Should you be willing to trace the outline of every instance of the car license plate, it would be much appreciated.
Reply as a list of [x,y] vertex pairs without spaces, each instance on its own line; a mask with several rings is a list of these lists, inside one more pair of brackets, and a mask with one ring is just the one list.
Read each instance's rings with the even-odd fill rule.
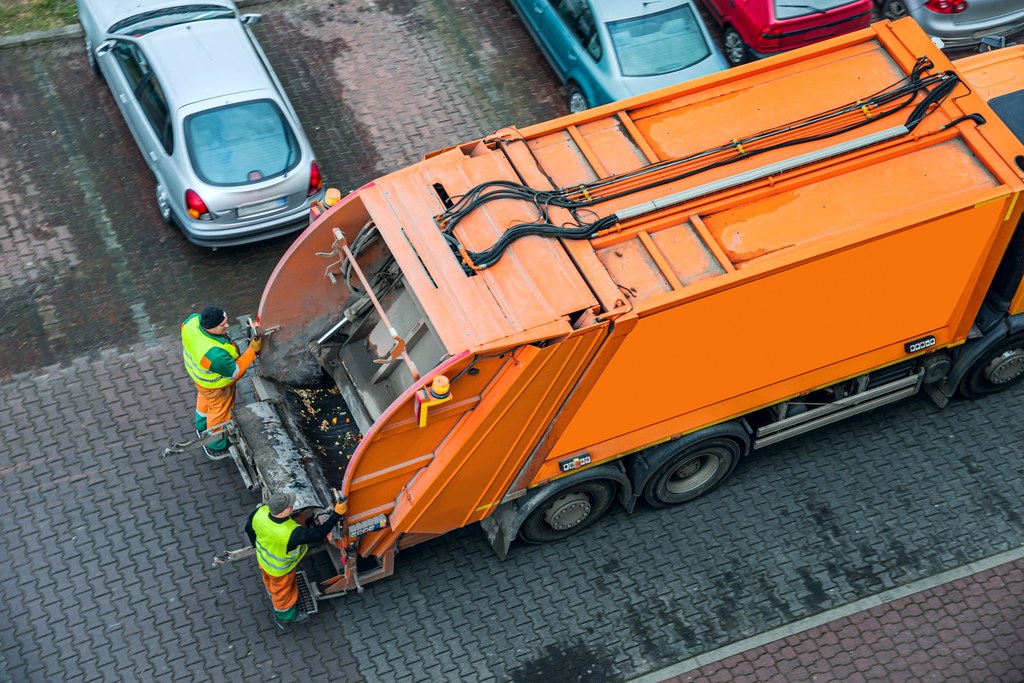
[[283,208],[287,205],[287,197],[281,197],[269,201],[238,207],[237,214],[239,218],[243,218],[279,210]]

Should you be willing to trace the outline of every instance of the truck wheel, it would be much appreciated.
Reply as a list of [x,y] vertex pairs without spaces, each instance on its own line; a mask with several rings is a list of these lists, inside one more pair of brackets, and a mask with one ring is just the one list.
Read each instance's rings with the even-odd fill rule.
[[727,59],[732,66],[737,66],[746,62],[749,56],[747,48],[743,40],[735,29],[728,25],[724,30],[723,35],[723,42]]
[[529,543],[537,544],[558,541],[586,528],[598,520],[609,508],[614,498],[615,484],[607,480],[592,479],[555,491],[531,512],[519,529],[520,538]]
[[1024,334],[1017,334],[1009,337],[998,344],[975,362],[967,371],[959,387],[960,393],[967,398],[977,398],[1007,389],[1024,380]]
[[591,106],[587,100],[585,95],[580,87],[576,84],[572,82],[567,88],[568,107],[571,114],[579,113],[586,110]]
[[726,479],[736,466],[742,453],[741,445],[733,439],[722,437],[714,437],[680,448],[679,452],[668,458],[651,476],[644,487],[643,495],[646,501],[654,507],[661,508],[686,502],[706,493]]

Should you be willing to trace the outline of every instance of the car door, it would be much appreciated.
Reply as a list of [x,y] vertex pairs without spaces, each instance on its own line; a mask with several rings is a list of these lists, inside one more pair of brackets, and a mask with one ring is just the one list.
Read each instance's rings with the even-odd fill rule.
[[174,141],[170,113],[160,83],[141,50],[134,42],[117,39],[109,49],[101,51],[102,65],[117,104],[147,164],[159,180],[168,156],[173,152]]
[[560,34],[563,38],[558,58],[562,60],[567,80],[574,81],[580,85],[592,106],[618,99],[617,95],[610,94],[605,80],[608,75],[602,72],[603,49],[592,10],[587,0],[554,0],[553,4],[555,21],[560,24]]
[[570,67],[566,51],[571,42],[571,36],[563,21],[558,16],[555,8],[560,4],[561,0],[523,0],[519,2],[522,16],[561,80],[565,80]]

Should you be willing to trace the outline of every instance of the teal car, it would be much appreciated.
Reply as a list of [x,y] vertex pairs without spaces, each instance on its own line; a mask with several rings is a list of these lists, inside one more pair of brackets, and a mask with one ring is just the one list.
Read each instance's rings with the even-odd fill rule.
[[509,0],[566,87],[569,111],[575,113],[593,107],[679,83],[728,68],[729,64],[711,37],[692,0]]

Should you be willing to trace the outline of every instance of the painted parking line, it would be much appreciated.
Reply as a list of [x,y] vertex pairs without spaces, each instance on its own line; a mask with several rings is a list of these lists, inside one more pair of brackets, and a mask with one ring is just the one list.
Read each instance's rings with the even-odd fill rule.
[[658,683],[782,639],[799,634],[840,619],[940,586],[956,581],[1010,562],[1024,558],[1024,545],[977,561],[973,562],[870,596],[852,602],[701,654],[636,678],[629,679],[630,683]]

